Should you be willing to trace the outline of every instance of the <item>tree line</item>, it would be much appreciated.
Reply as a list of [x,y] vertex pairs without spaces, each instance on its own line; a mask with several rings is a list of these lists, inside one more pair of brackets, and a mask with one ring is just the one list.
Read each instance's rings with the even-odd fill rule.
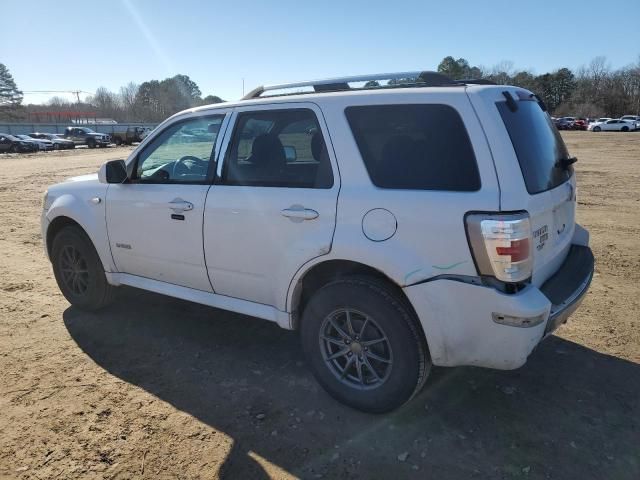
[[578,68],[575,72],[566,67],[539,75],[527,70],[516,71],[512,62],[503,62],[489,69],[479,66],[471,66],[465,58],[455,59],[449,55],[443,59],[438,66],[438,71],[455,79],[486,79],[498,84],[513,85],[528,89],[539,96],[545,103],[549,111],[556,116],[599,117],[606,116],[616,118],[626,114],[640,115],[640,56],[635,64],[617,69],[613,69],[609,66],[605,57],[600,56],[593,59],[588,65]]
[[[619,117],[625,114],[640,114],[640,55],[636,63],[617,69],[611,69],[605,57],[596,57],[589,64],[574,71],[566,67],[538,75],[528,70],[515,70],[513,62],[505,61],[491,68],[471,65],[467,59],[447,56],[438,64],[437,71],[455,79],[486,79],[498,84],[521,86],[537,94],[545,103],[551,114],[558,116],[599,117],[604,116]],[[95,93],[83,102],[72,102],[59,96],[51,98],[44,109],[42,105],[23,105],[23,96],[7,67],[0,63],[0,121],[34,120],[34,112],[46,110],[85,112],[95,112],[96,117],[113,119],[120,122],[159,122],[179,111],[195,106],[223,102],[220,97],[212,95],[202,97],[202,92],[196,83],[186,75],[179,74],[163,80],[151,80],[138,84],[131,82],[114,92],[104,87],[98,88]]]
[[213,95],[203,96],[198,84],[186,75],[179,74],[163,80],[151,80],[138,84],[131,82],[114,92],[104,87],[98,88],[94,94],[80,102],[74,102],[59,96],[54,96],[44,105],[22,104],[23,96],[6,66],[0,63],[0,121],[17,121],[30,120],[51,121],[37,112],[90,112],[98,118],[107,118],[122,122],[159,122],[179,111],[196,106],[224,102],[220,97]]

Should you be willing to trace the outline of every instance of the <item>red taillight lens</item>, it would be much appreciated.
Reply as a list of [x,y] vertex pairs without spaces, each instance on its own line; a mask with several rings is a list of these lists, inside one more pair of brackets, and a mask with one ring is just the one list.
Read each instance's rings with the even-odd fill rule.
[[502,256],[511,256],[511,262],[520,262],[528,259],[530,254],[529,245],[529,239],[521,239],[519,240],[511,241],[510,246],[506,247],[496,247],[496,251],[497,255]]
[[533,264],[531,248],[531,237],[532,233],[528,212],[500,214],[481,213],[466,216],[466,223],[468,236],[478,271],[480,275],[492,276],[504,282],[513,283],[525,281],[531,277]]

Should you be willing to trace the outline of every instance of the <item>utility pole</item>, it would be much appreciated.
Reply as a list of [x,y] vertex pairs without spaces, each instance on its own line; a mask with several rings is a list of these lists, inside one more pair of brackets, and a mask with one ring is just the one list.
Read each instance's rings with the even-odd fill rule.
[[79,94],[82,92],[78,90],[70,92],[74,94],[75,94],[77,98],[77,102],[79,105],[80,101]]
[[245,95],[245,81],[243,77],[242,79],[242,97],[246,96]]

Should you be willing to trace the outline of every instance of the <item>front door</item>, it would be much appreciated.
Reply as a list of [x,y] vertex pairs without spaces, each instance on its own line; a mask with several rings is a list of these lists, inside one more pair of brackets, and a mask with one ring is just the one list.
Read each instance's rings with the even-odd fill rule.
[[131,179],[126,183],[109,185],[106,201],[107,226],[112,255],[119,272],[152,279],[205,291],[212,291],[205,265],[202,237],[202,229],[205,200],[215,172],[216,146],[219,132],[226,116],[222,113],[215,115],[202,115],[174,122],[163,129],[144,147],[133,161]]
[[306,262],[330,251],[333,238],[339,182],[335,161],[327,148],[328,138],[318,106],[302,103],[237,108],[232,135],[227,135],[224,162],[218,166],[219,177],[209,193],[205,206],[204,241],[208,272],[216,293],[286,309],[287,288],[296,271]]

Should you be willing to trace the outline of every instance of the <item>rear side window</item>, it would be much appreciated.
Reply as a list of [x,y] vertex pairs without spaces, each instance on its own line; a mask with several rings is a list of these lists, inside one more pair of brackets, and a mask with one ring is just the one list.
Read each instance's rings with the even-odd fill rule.
[[235,130],[225,158],[222,182],[227,185],[246,186],[329,189],[333,186],[333,176],[327,148],[315,114],[311,109],[292,109],[264,110],[238,114]]
[[497,107],[511,139],[525,182],[527,190],[530,194],[540,193],[555,188],[569,179],[574,171],[571,167],[567,169],[556,166],[559,160],[568,157],[568,151],[558,131],[552,123],[551,119],[542,109],[537,101],[529,100],[522,100],[517,102],[518,107],[515,111],[511,111],[506,102],[497,102]]
[[391,189],[474,191],[480,189],[480,179],[474,154],[466,129],[457,111],[450,106],[438,104],[419,104],[413,105],[349,106],[345,112],[363,160],[373,184],[380,188]]

